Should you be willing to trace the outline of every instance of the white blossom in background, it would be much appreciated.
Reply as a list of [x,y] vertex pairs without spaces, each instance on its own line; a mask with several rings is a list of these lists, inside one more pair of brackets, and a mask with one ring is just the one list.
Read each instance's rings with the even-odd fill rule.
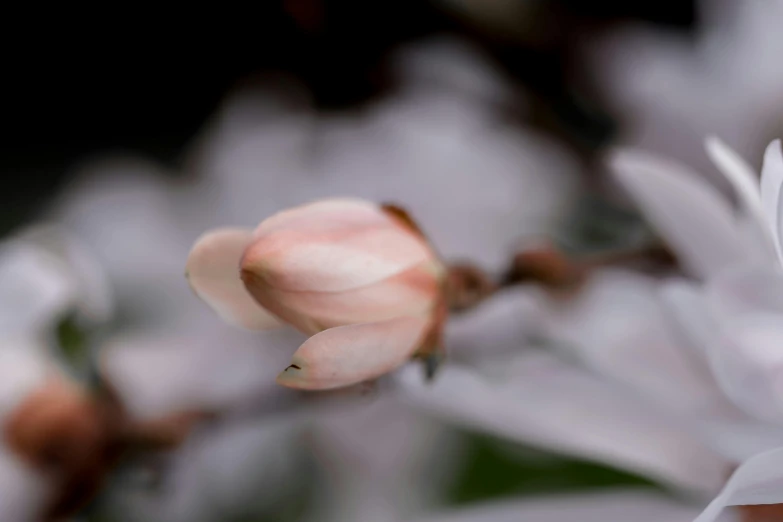
[[585,46],[590,65],[619,125],[618,145],[637,147],[681,161],[706,174],[712,167],[701,152],[702,137],[715,133],[733,145],[746,158],[759,158],[765,146],[783,131],[783,70],[779,66],[779,58],[783,51],[783,35],[779,30],[779,21],[783,15],[783,2],[779,0],[760,1],[700,0],[697,4],[697,31],[691,35],[645,26],[624,26]]
[[[698,175],[673,163],[644,154],[625,152],[616,155],[613,162],[619,180],[641,207],[656,229],[679,256],[692,279],[667,282],[662,291],[662,303],[681,334],[683,350],[681,356],[708,373],[714,388],[721,391],[729,404],[689,413],[713,445],[740,465],[722,491],[699,518],[699,522],[713,521],[725,506],[783,503],[780,472],[783,455],[783,418],[780,407],[781,380],[778,368],[781,360],[783,275],[780,264],[781,255],[780,200],[783,181],[783,156],[779,140],[772,142],[765,152],[760,184],[755,173],[742,158],[715,138],[707,140],[707,152],[734,189],[739,204],[735,208],[712,186]],[[643,376],[642,369],[627,374]]]
[[27,229],[0,242],[0,519],[18,522],[34,522],[52,495],[51,478],[11,447],[7,435],[8,423],[28,397],[54,380],[71,381],[56,359],[54,332],[58,322],[75,311],[77,319],[87,323],[105,320],[112,312],[111,297],[100,270],[90,256],[74,238],[53,226],[47,225]]

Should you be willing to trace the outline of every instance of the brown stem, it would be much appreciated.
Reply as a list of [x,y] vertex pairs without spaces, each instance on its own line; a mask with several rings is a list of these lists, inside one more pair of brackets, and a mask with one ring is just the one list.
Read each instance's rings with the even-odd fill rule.
[[497,282],[479,268],[469,264],[454,264],[449,267],[446,289],[447,301],[451,310],[460,311],[472,308],[489,297],[502,288],[526,283],[535,284],[556,292],[569,292],[580,287],[591,271],[597,268],[611,266],[621,266],[642,263],[670,267],[676,264],[676,260],[671,251],[662,244],[657,242],[638,247],[599,253],[576,259],[571,258],[561,251],[550,245],[544,245],[538,248],[521,251],[515,254],[505,275]]

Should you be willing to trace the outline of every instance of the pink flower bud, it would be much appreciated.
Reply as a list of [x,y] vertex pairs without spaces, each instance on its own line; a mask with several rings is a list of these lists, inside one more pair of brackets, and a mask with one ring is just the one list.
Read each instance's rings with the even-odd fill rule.
[[[247,309],[246,291],[260,304],[256,313],[263,309],[303,332],[315,336],[305,343],[295,355],[293,364],[277,380],[282,384],[296,388],[323,389],[345,386],[376,377],[399,366],[422,348],[422,344],[442,322],[444,268],[426,240],[403,212],[360,200],[333,199],[312,203],[281,212],[263,221],[249,237],[241,259],[236,259],[240,234],[235,230],[206,234],[194,248],[188,263],[191,286],[223,316],[234,315],[244,319],[233,321],[247,325],[252,314]],[[346,327],[318,335],[322,331],[337,327]],[[240,271],[244,292],[239,283]],[[192,277],[204,273],[209,277]]]

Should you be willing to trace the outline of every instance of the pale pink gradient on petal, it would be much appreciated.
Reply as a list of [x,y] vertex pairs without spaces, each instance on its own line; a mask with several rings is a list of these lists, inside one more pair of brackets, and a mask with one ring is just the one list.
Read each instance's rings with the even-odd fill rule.
[[254,235],[258,236],[285,229],[295,229],[304,224],[309,227],[317,227],[322,230],[359,224],[383,224],[388,222],[388,218],[375,203],[357,198],[336,198],[317,201],[278,212],[263,221],[254,231]]
[[372,379],[389,372],[404,364],[418,350],[431,322],[422,318],[401,317],[386,321],[338,327],[327,330],[312,337],[302,344],[293,356],[291,365],[278,376],[277,382],[287,387],[314,390],[321,390],[342,387]]
[[382,321],[402,316],[423,317],[431,314],[440,290],[440,282],[436,275],[438,267],[429,261],[420,264],[406,271],[374,284],[343,292],[286,292],[267,287],[250,285],[254,288],[256,298],[268,309],[301,330],[310,333],[316,333],[324,329],[342,325]]
[[[362,209],[358,215],[335,208],[333,214],[315,215],[307,211],[302,218],[292,216],[288,226],[256,234],[242,261],[242,269],[263,278],[265,284],[281,290],[331,292],[350,290],[381,281],[434,257],[433,252],[422,237],[376,207],[376,213]],[[263,230],[265,226],[263,222],[258,229]]]
[[242,255],[252,238],[252,232],[247,229],[225,228],[208,232],[199,238],[193,247],[187,260],[186,271],[189,282],[195,293],[211,307],[225,321],[250,329],[264,329],[276,326],[280,323],[274,316],[262,308],[252,297],[246,289],[240,277],[239,265]]

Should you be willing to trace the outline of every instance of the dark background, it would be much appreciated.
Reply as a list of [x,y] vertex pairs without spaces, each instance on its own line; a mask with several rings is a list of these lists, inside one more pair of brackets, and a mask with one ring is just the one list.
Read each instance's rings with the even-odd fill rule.
[[249,76],[273,72],[294,75],[307,85],[319,110],[355,108],[394,89],[394,80],[385,66],[385,58],[400,44],[443,33],[459,34],[482,47],[535,103],[535,124],[571,143],[587,155],[600,148],[613,131],[612,117],[602,108],[601,93],[591,88],[590,75],[574,61],[573,53],[582,35],[633,19],[671,27],[692,33],[699,28],[694,0],[615,2],[607,0],[520,0],[533,5],[525,26],[514,39],[439,8],[443,2],[408,0],[368,2],[361,0],[269,0],[246,7],[213,6],[172,11],[119,7],[109,11],[40,10],[19,16],[6,12],[2,40],[2,86],[0,90],[0,170],[3,182],[0,233],[4,233],[31,217],[63,184],[73,163],[93,153],[105,151],[132,151],[175,165],[180,152],[230,88]]

